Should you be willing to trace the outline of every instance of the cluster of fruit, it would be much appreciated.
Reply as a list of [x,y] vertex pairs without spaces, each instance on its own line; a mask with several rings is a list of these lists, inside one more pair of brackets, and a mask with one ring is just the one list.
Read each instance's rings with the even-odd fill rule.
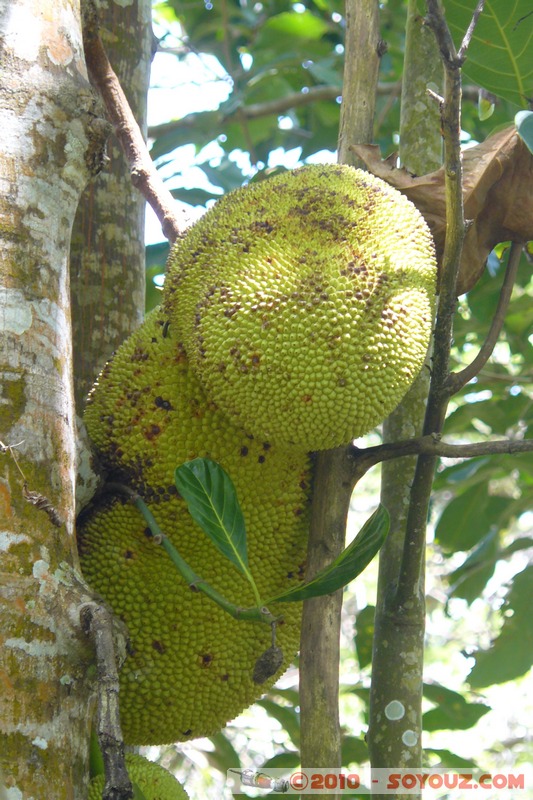
[[[246,580],[212,546],[187,511],[174,483],[174,468],[196,457],[207,457],[222,465],[234,482],[246,522],[249,559],[261,596],[272,596],[304,579],[313,451],[338,446],[373,429],[397,406],[423,365],[432,328],[437,268],[431,236],[421,215],[405,197],[378,178],[346,166],[308,166],[252,185],[224,197],[174,246],[161,304],[124,344],[104,370],[90,396],[85,416],[88,431],[112,481],[124,483],[144,499],[160,527],[195,571],[237,605],[254,605]],[[86,578],[128,626],[132,649],[121,674],[121,718],[127,743],[158,744],[212,734],[258,697],[287,665],[287,660],[261,688],[254,679],[254,664],[271,643],[269,627],[233,619],[204,595],[194,591],[182,580],[135,508],[116,495],[104,494],[83,513],[79,527],[80,554]],[[278,644],[289,659],[298,649],[300,612],[297,603],[283,608],[283,623],[277,626]]]

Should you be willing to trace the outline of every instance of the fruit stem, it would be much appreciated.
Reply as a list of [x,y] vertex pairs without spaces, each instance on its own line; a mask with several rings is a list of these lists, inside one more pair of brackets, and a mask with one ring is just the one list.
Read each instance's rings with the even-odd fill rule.
[[171,559],[180,574],[187,582],[192,591],[201,591],[235,619],[256,622],[261,622],[270,625],[279,619],[272,614],[266,606],[262,605],[259,596],[257,606],[249,608],[240,607],[229,601],[202,578],[196,574],[189,564],[183,559],[168,537],[163,533],[149,508],[141,497],[133,490],[122,484],[113,482],[106,484],[106,489],[119,494],[126,495],[141,513],[149,528],[155,543],[160,544]]

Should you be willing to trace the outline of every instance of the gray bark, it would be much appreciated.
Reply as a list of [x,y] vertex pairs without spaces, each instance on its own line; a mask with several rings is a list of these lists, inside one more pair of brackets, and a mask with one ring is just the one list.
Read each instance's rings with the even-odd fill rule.
[[[396,595],[408,522],[408,515],[417,458],[409,457],[383,464],[381,499],[391,515],[391,530],[380,555],[372,665],[372,677],[368,741],[372,767],[420,768],[422,755],[422,728],[421,711],[424,656],[425,611],[423,567],[408,603],[400,603]],[[401,127],[400,131],[402,163],[411,171],[421,175],[440,166],[441,143],[438,106],[426,91],[428,84],[433,83],[435,91],[441,87],[443,72],[434,38],[421,22],[424,6],[419,0],[410,0],[408,7],[405,62],[402,89]],[[394,442],[419,436],[422,430],[429,386],[429,362],[404,400],[384,424],[384,440]]]
[[[144,314],[145,278],[144,214],[145,202],[139,191],[132,185],[129,167],[115,134],[111,131],[107,144],[108,161],[101,173],[93,179],[84,192],[76,214],[71,246],[71,275],[76,405],[80,413],[83,409],[85,398],[98,373],[115,349],[142,321]],[[149,0],[136,0],[127,4],[107,0],[100,4],[101,37],[111,63],[123,87],[141,130],[146,129],[146,104],[153,39],[151,23],[151,5]]]
[[93,657],[80,623],[79,609],[90,596],[78,575],[74,533],[75,439],[68,256],[74,212],[92,167],[91,154],[101,146],[93,99],[84,65],[78,4],[70,0],[4,0],[0,4],[1,59],[0,64],[0,178],[2,182],[0,244],[0,434],[3,445],[0,455],[0,666],[0,770],[8,797],[65,799],[84,797],[92,684],[88,670]]

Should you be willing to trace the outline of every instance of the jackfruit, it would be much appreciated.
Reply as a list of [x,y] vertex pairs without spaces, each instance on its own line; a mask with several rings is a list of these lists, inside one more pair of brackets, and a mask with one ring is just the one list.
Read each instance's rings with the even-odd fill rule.
[[[172,324],[157,310],[148,316],[143,326],[126,341],[103,372],[89,400],[85,415],[86,426],[111,479],[129,485],[145,499],[161,528],[194,570],[229,600],[243,607],[256,605],[248,582],[219,552],[192,519],[174,486],[174,467],[196,457],[209,457],[223,466],[235,484],[246,522],[249,564],[262,597],[266,599],[303,580],[309,513],[310,460],[305,453],[278,447],[244,433],[209,400],[190,369]],[[120,712],[125,741],[132,744],[160,744],[213,734],[261,695],[280,673],[280,669],[260,687],[253,681],[256,661],[273,642],[269,625],[235,620],[202,593],[191,591],[162,548],[154,542],[138,509],[109,494],[85,511],[78,522],[81,566],[89,584],[100,593],[128,627],[132,649],[120,673]],[[283,670],[299,647],[300,603],[283,605],[283,624],[276,625],[276,643],[284,652]]]
[[402,194],[374,176],[347,166],[324,165],[304,167],[230,193],[219,201],[173,248],[162,302],[185,347],[191,366],[212,400],[250,434],[279,445],[293,444],[311,451],[337,446],[365,433],[382,421],[399,403],[423,365],[431,334],[436,280],[436,264],[432,238],[422,215]]
[[[183,787],[171,773],[161,766],[137,754],[126,754],[125,759],[128,772],[131,781],[137,784],[147,800],[189,800],[189,796]],[[105,779],[103,773],[92,779],[89,786],[88,800],[101,800]]]

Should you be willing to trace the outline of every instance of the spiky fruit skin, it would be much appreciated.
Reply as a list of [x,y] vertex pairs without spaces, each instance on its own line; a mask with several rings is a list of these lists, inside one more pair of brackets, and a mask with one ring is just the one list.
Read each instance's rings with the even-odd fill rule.
[[[183,787],[169,771],[139,755],[133,754],[126,754],[125,759],[130,780],[138,785],[147,800],[189,800],[189,796]],[[103,774],[92,779],[89,786],[88,800],[101,800],[105,779]]]
[[[84,413],[88,431],[111,477],[137,490],[147,502],[160,526],[194,570],[227,598],[241,606],[256,605],[247,581],[218,551],[193,520],[174,489],[174,467],[196,457],[208,457],[220,463],[233,479],[245,518],[250,568],[264,599],[302,580],[306,552],[310,463],[306,454],[272,446],[265,440],[254,439],[235,426],[209,401],[190,369],[173,327],[157,309],[121,348],[103,372]],[[268,625],[234,620],[203,594],[190,590],[162,548],[150,538],[142,515],[133,507],[110,495],[83,515],[78,526],[81,563],[88,582],[127,624],[132,650],[120,674],[120,712],[125,740],[132,744],[159,744],[213,734],[261,695],[280,673],[280,669],[263,688],[253,682],[254,663],[271,644],[271,631]],[[277,626],[277,642],[284,651],[284,670],[299,647],[300,604],[283,605],[284,623]]]
[[383,420],[401,400],[423,365],[431,333],[436,279],[436,264],[432,239],[422,215],[403,195],[378,178],[347,166],[309,166],[268,179],[223,197],[172,250],[163,304],[176,325],[193,368],[211,398],[249,432],[275,443],[291,443],[309,450],[335,447],[367,432]]

